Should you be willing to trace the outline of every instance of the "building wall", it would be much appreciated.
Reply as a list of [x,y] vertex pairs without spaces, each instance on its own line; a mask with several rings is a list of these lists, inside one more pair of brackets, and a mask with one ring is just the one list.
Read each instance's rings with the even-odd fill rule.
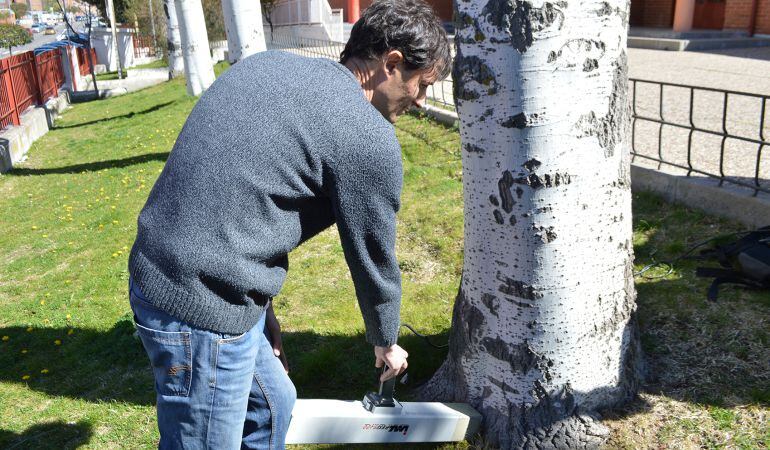
[[29,10],[34,11],[42,11],[43,9],[43,0],[25,0],[29,7]]
[[[426,2],[432,6],[441,20],[447,22],[452,22],[453,9],[452,0],[426,0]],[[343,19],[345,22],[349,22],[347,11],[347,0],[329,0],[330,7],[334,9],[340,8],[343,9]],[[372,0],[359,0],[360,10],[362,13],[372,2]]]
[[644,0],[643,26],[648,27],[656,27],[667,28],[673,26],[673,22],[674,0]]
[[[735,30],[748,31],[751,19],[751,13],[753,0],[726,0],[725,17],[724,30]],[[755,33],[760,34],[770,34],[770,0],[758,0]]]

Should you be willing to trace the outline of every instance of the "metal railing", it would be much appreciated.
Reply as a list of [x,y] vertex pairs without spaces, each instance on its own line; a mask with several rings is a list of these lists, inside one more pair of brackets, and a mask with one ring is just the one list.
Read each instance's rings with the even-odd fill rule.
[[656,163],[658,170],[665,166],[683,170],[687,177],[696,174],[718,179],[720,187],[725,181],[751,189],[755,197],[759,192],[770,193],[770,161],[763,160],[763,150],[770,144],[768,140],[770,124],[766,124],[769,97],[765,95],[635,79],[630,79],[632,115],[632,157]]
[[284,50],[304,56],[313,57],[322,57],[338,61],[345,44],[346,43],[340,42],[299,37],[289,33],[280,31],[272,33],[268,33],[268,47],[271,49],[277,49]]
[[[651,163],[659,170],[664,166],[678,170],[687,176],[699,175],[719,180],[720,186],[727,182],[751,189],[755,197],[759,192],[770,193],[770,158],[766,157],[770,127],[769,97],[765,95],[643,80],[633,78],[628,81],[631,94],[629,100],[632,111],[632,131],[631,142],[633,159],[638,164]],[[285,33],[275,33],[269,46],[275,49],[282,49],[306,56],[338,60],[345,43],[302,38]],[[433,85],[428,91],[428,103],[454,111],[453,80],[449,78]]]
[[142,34],[138,29],[133,29],[133,49],[135,58],[152,57],[160,56],[154,37],[151,35]]

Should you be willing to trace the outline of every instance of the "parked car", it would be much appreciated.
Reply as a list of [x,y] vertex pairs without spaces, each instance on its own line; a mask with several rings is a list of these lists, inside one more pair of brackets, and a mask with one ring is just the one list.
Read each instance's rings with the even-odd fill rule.
[[42,30],[44,26],[42,24],[36,23],[32,25],[31,24],[30,30],[34,33],[40,33]]
[[44,34],[49,35],[55,35],[56,33],[55,28],[52,26],[47,26],[45,29]]

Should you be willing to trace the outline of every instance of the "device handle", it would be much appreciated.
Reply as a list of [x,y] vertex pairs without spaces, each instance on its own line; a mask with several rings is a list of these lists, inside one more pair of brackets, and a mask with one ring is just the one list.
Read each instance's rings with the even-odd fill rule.
[[[395,376],[383,382],[381,381],[378,393],[385,403],[389,404],[393,404],[393,400],[396,378]],[[383,375],[390,368],[385,364],[383,368]]]

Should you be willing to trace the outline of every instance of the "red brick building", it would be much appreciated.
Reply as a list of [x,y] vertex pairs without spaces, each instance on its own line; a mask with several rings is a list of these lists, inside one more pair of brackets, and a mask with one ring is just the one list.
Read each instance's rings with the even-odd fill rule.
[[770,0],[631,0],[630,26],[665,28],[672,28],[676,31],[688,31],[692,29],[704,29],[746,32],[751,35],[757,34],[770,35]]
[[[755,34],[770,35],[770,0],[631,0],[630,25],[636,27],[672,28],[676,31],[688,31],[692,29],[704,29],[734,31],[742,31],[752,35]],[[352,14],[356,18],[351,20],[350,10],[362,11],[371,4],[371,0],[329,0],[330,7],[344,9],[344,22],[355,22],[359,13]],[[452,0],[425,0],[434,8],[441,19],[448,22],[452,20]]]

